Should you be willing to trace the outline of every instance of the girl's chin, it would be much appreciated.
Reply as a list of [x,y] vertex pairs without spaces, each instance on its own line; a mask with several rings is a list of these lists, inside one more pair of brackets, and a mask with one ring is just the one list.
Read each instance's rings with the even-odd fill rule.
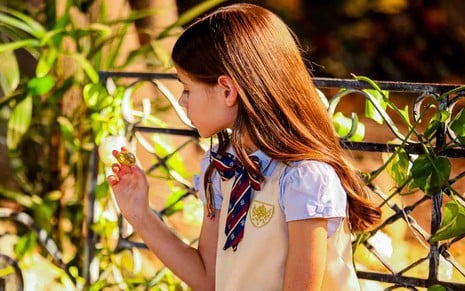
[[195,127],[200,137],[205,138],[209,138],[219,133],[223,130],[230,132],[232,130],[229,128],[219,128],[207,130],[196,127]]
[[203,133],[199,131],[198,132],[200,136],[200,137],[204,138],[208,138],[212,137],[215,133],[211,134]]
[[200,137],[205,138],[209,138],[213,136],[219,132],[206,132],[201,130],[197,128],[196,128]]

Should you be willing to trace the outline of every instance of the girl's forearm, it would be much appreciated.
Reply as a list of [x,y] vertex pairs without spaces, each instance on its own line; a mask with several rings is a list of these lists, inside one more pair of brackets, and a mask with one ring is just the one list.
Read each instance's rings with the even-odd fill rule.
[[171,270],[182,280],[188,284],[194,290],[214,290],[214,275],[207,270],[214,270],[214,267],[204,264],[212,260],[202,258],[201,252],[197,249],[190,246],[185,243],[172,232],[168,228],[153,211],[149,210],[145,213],[132,218],[130,222],[138,234],[143,240],[150,250]]

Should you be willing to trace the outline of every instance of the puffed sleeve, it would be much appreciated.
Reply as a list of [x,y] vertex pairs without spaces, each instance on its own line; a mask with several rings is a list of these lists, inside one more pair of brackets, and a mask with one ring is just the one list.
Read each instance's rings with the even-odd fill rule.
[[342,186],[339,178],[336,172],[330,165],[323,162],[311,160],[306,160],[293,163],[288,166],[282,177],[281,184],[281,203],[287,221],[314,218],[342,218],[346,216],[346,206],[347,200],[346,193]]
[[[206,199],[204,183],[204,178],[205,172],[209,165],[210,161],[210,151],[207,151],[202,158],[200,163],[201,169],[200,175],[196,178],[194,183],[199,192],[199,197],[204,204],[206,204]],[[215,209],[221,209],[222,202],[223,198],[221,192],[221,184],[219,175],[217,171],[214,171],[211,178],[212,184],[212,188],[214,196]]]

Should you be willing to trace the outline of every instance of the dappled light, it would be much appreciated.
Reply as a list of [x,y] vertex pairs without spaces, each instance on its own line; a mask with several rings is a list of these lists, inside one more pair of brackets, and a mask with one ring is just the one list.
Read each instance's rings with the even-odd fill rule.
[[[150,206],[169,228],[188,245],[197,245],[205,208],[198,195],[200,159],[210,148],[211,140],[200,137],[177,101],[183,90],[169,58],[173,42],[184,28],[200,15],[226,3],[221,0],[160,1],[152,8],[153,1],[71,1],[68,8],[65,1],[0,1],[0,176],[0,290],[171,290],[191,290],[152,253],[132,227],[121,215],[107,178],[116,162],[138,165],[148,177]],[[355,267],[363,290],[462,290],[465,286],[465,158],[465,65],[465,24],[459,10],[465,6],[460,0],[428,1],[384,0],[304,1],[252,0],[274,11],[295,31],[304,48],[303,54],[349,160],[358,170],[371,191],[372,198],[383,210],[383,222],[373,230],[352,235]],[[126,147],[132,155],[113,156],[112,151]]]

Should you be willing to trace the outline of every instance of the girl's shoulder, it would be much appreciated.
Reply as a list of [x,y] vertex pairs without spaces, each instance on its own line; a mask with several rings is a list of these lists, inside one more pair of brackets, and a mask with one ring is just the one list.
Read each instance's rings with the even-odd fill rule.
[[[324,162],[313,160],[303,160],[289,163],[281,176],[280,183],[281,204],[287,221],[319,217],[322,218],[340,218],[345,217],[346,211],[346,193],[336,172],[332,166]],[[331,234],[334,230],[332,225],[330,229]],[[336,226],[338,225],[339,221],[337,221]]]
[[316,179],[331,180],[335,179],[340,180],[334,168],[330,165],[322,161],[314,160],[302,160],[298,161],[294,161],[289,163],[284,171],[282,179],[307,179],[313,176],[312,180]]

